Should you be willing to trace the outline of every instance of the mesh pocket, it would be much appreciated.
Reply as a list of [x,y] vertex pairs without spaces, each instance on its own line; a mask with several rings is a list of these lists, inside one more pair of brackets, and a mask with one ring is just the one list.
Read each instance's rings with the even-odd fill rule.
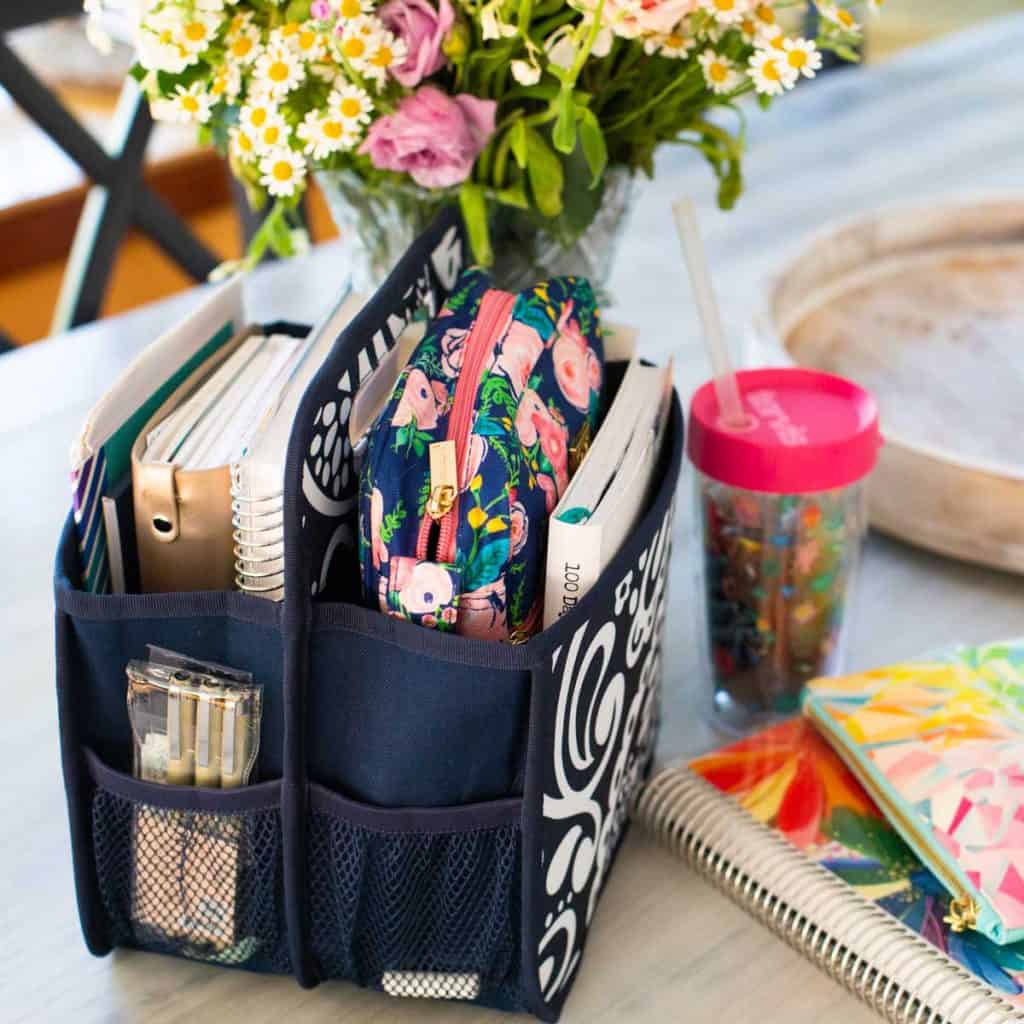
[[[314,797],[309,836],[309,885],[313,951],[323,977],[348,979],[399,996],[473,1000],[512,1010],[523,1008],[520,990],[520,915],[521,835],[518,821],[442,832],[405,827],[388,832],[386,820],[370,826],[327,809]],[[373,811],[380,819],[405,817],[405,812]],[[455,809],[449,821],[456,828],[462,809]]]
[[97,788],[92,807],[94,844],[99,891],[109,919],[112,943],[214,963],[276,973],[291,973],[283,911],[280,810],[276,807],[233,813],[216,813],[158,807]]

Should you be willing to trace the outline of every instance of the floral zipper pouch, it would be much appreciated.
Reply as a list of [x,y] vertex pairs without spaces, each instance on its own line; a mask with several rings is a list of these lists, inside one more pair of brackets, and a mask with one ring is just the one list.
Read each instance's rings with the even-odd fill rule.
[[973,929],[1000,945],[1024,940],[1024,642],[955,649],[949,656],[923,663],[908,663],[842,678],[823,678],[809,683],[803,699],[804,712],[867,789],[897,831],[949,892],[951,900],[947,922],[954,931]]
[[431,628],[478,638],[523,642],[540,628],[547,521],[597,428],[604,372],[599,316],[590,284],[580,277],[555,278],[515,295],[493,288],[485,271],[465,270],[400,375],[392,395],[370,432],[360,483],[360,557],[366,603],[389,614]]

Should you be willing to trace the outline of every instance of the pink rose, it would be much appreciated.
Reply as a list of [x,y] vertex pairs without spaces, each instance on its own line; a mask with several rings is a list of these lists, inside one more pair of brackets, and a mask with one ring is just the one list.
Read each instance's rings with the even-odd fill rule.
[[538,331],[519,321],[513,321],[501,345],[501,349],[495,360],[495,365],[509,380],[515,397],[520,396],[526,388],[529,378],[544,347]]
[[439,414],[447,407],[448,393],[444,385],[439,382],[431,382],[422,370],[415,368],[408,373],[403,393],[392,419],[392,426],[399,427],[408,426],[414,419],[417,427],[428,430],[437,426]]
[[446,64],[446,58],[442,51],[442,45],[454,22],[454,12],[449,0],[440,0],[437,10],[426,0],[389,0],[378,12],[385,25],[407,46],[407,56],[402,64],[391,69],[392,76],[405,87],[412,88]]
[[557,337],[553,345],[552,351],[556,380],[567,401],[581,412],[588,412],[591,390],[599,390],[601,381],[601,368],[600,363],[581,332],[575,320],[571,319],[573,304],[568,303],[559,320]]
[[525,509],[521,502],[513,501],[509,514],[510,524],[510,556],[515,557],[525,545],[529,534],[527,517]]
[[468,449],[465,462],[466,468],[462,478],[464,482],[464,488],[468,487],[479,471],[488,450],[487,440],[482,436],[474,433],[469,437]]
[[419,615],[437,611],[451,604],[455,595],[451,576],[445,568],[433,562],[421,561],[403,555],[392,562],[390,586],[392,591],[399,594],[402,606],[408,614]]
[[546,474],[538,474],[537,479],[537,483],[545,493],[546,510],[549,514],[553,511],[557,504],[558,496],[556,485],[553,479]]
[[562,494],[568,481],[568,429],[541,400],[538,393],[528,388],[524,393],[517,412],[515,423],[517,434],[524,447],[532,448],[539,439],[542,451],[550,463],[555,475],[556,494]]
[[558,496],[563,493],[568,483],[568,432],[565,424],[558,421],[549,411],[547,416],[534,415],[534,423],[539,433],[541,449],[551,465],[555,475],[555,480]]
[[604,24],[614,26],[615,34],[627,38],[654,33],[663,34],[669,33],[684,18],[698,10],[699,6],[698,0],[644,0],[639,4],[626,0],[606,0],[602,18]]
[[450,378],[457,377],[460,373],[463,360],[465,341],[469,333],[469,328],[449,328],[442,337],[440,342],[442,371]]
[[444,188],[459,184],[469,177],[473,164],[494,131],[496,102],[462,94],[452,97],[432,86],[424,86],[400,102],[395,113],[383,116],[373,123],[359,152],[369,155],[374,167],[408,173],[416,183],[426,188]]
[[515,418],[515,425],[518,437],[524,447],[531,448],[535,445],[538,439],[538,432],[534,420],[536,414],[543,415],[546,411],[544,404],[537,393],[532,389],[527,389],[523,394]]
[[504,640],[508,635],[506,604],[506,587],[504,577],[459,597],[457,631],[461,635],[479,639]]

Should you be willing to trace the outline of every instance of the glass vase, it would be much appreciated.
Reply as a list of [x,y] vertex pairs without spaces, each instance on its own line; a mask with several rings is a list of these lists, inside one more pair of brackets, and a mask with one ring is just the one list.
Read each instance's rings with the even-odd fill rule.
[[[490,225],[494,262],[490,269],[497,286],[514,292],[549,277],[570,274],[587,277],[604,305],[608,302],[607,288],[619,240],[625,228],[635,192],[635,181],[625,168],[612,168],[606,174],[594,217],[582,232],[572,230],[562,218],[551,223],[532,211],[505,206],[492,207]],[[409,184],[369,185],[356,174],[346,171],[317,172],[316,178],[341,235],[356,291],[375,291],[419,233],[427,227],[442,207],[458,200],[451,192],[436,192]]]

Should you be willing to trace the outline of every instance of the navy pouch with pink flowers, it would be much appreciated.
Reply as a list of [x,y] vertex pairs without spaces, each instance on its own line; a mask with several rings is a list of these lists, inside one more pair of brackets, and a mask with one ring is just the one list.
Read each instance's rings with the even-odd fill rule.
[[546,523],[597,426],[602,392],[603,350],[594,293],[586,279],[572,277],[556,278],[515,295],[493,288],[487,273],[473,268],[463,273],[400,375],[390,401],[371,430],[360,490],[360,551],[365,599],[385,613],[428,627],[482,639],[523,641],[538,630],[542,613]]

